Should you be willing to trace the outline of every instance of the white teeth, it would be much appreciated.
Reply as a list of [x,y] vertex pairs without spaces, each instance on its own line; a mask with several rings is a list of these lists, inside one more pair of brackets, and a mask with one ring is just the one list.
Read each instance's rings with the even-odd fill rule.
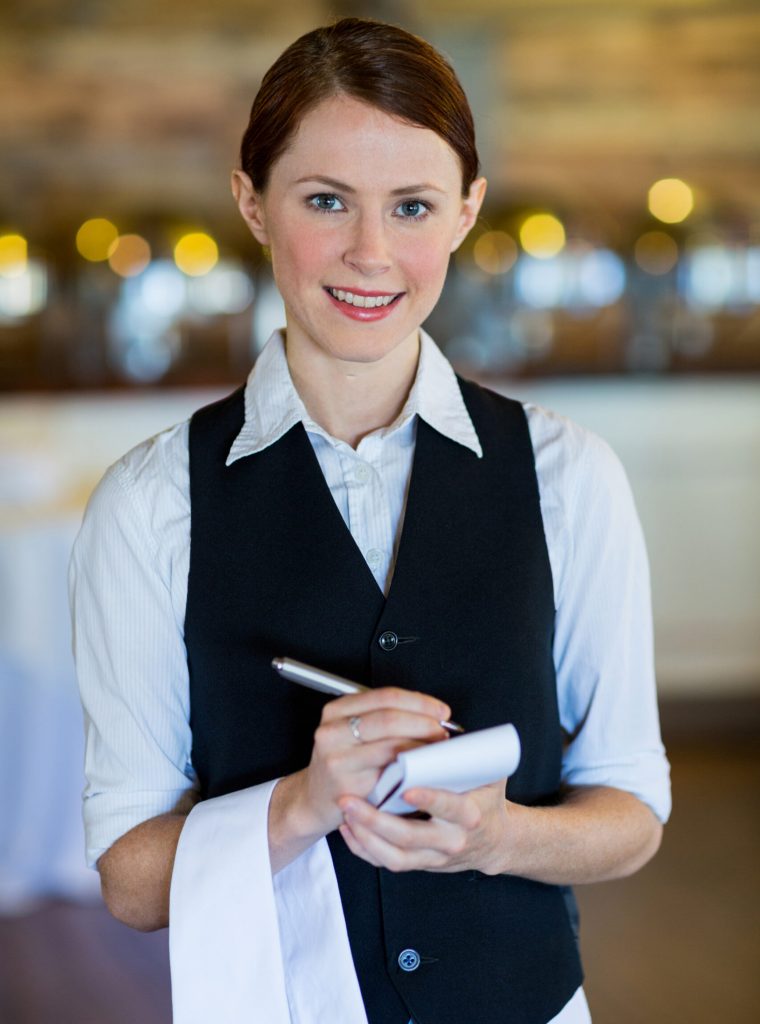
[[384,296],[368,296],[356,295],[350,292],[337,289],[329,288],[330,293],[339,300],[360,308],[375,308],[379,306],[386,306],[390,304],[396,296],[392,295]]

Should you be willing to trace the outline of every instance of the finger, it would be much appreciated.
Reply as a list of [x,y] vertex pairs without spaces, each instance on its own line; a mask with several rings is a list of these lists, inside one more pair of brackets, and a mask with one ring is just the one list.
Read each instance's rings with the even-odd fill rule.
[[366,742],[358,743],[352,737],[350,743],[327,756],[334,770],[355,772],[367,769],[383,769],[403,751],[426,745],[426,741],[410,739],[384,739],[373,742]]
[[378,810],[365,801],[347,797],[339,800],[339,805],[344,813],[344,819],[352,830],[357,825],[368,830],[392,845],[406,851],[426,849],[436,851],[451,857],[461,854],[465,841],[465,834],[461,828],[439,819],[423,820],[390,814]]
[[329,702],[323,709],[322,720],[326,722],[388,708],[402,710],[431,717],[438,721],[448,719],[451,713],[449,706],[436,698],[419,692],[396,687],[383,687],[375,689],[370,689],[357,694],[348,695]]
[[459,794],[449,791],[417,787],[403,792],[403,798],[411,807],[427,812],[432,818],[443,820],[469,830],[476,828],[480,823],[482,816],[477,800],[468,793]]
[[397,749],[403,749],[402,743],[409,741],[439,742],[448,739],[448,734],[437,720],[428,716],[394,709],[383,709],[348,718],[341,718],[321,723],[315,733],[315,744],[322,752],[366,745],[379,741],[391,741],[397,744]]
[[354,835],[349,826],[344,824],[339,827],[339,831],[351,852],[369,863],[373,866],[378,868],[384,866],[370,855]]
[[394,872],[416,870],[434,869],[444,867],[447,859],[440,851],[425,848],[403,849],[398,847],[359,822],[355,821],[348,826],[353,840],[361,851],[359,855],[378,866],[384,867]]
[[[366,712],[358,716],[360,720],[359,724],[360,734],[364,743],[387,738],[410,738],[436,741],[446,739],[450,736],[440,723],[440,720],[429,715],[393,708],[384,708]],[[330,728],[341,729],[345,727],[351,732],[350,727],[345,720],[340,719],[330,724]]]

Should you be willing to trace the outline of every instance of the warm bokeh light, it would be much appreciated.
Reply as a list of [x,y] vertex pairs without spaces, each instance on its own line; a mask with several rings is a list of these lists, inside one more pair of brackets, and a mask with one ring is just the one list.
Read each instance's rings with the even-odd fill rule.
[[109,259],[109,251],[118,238],[118,230],[114,224],[105,218],[92,218],[83,223],[76,234],[76,247],[81,256],[90,262],[101,262]]
[[662,275],[668,273],[675,265],[678,259],[678,247],[674,239],[666,233],[661,231],[652,231],[641,235],[634,245],[634,258],[639,267],[646,272],[653,275]]
[[0,236],[0,276],[8,278],[15,278],[21,276],[27,268],[28,252],[27,240],[19,234],[7,234]]
[[148,242],[136,233],[118,237],[109,249],[108,256],[109,265],[114,272],[123,278],[133,277],[140,273],[148,266],[151,256],[151,251]]
[[194,277],[201,276],[209,272],[216,264],[218,260],[218,247],[214,239],[204,232],[193,232],[185,235],[178,241],[174,249],[174,260],[179,269],[188,275]]
[[648,191],[648,207],[653,216],[665,223],[673,224],[682,222],[692,211],[694,204],[694,198],[692,190],[686,183],[677,178],[667,178],[655,182]]
[[565,231],[561,222],[551,214],[542,213],[532,215],[526,218],[519,231],[521,245],[529,255],[539,259],[548,259],[558,254],[563,248],[565,244]]
[[481,235],[476,241],[473,248],[472,258],[477,266],[487,273],[495,275],[507,272],[514,264],[518,256],[517,246],[513,238],[504,231],[488,231]]

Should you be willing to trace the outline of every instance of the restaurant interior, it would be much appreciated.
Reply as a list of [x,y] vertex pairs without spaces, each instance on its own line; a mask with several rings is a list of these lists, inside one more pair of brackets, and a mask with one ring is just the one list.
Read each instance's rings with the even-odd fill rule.
[[624,464],[646,539],[650,563],[660,717],[672,770],[673,812],[656,859],[630,879],[577,888],[588,1000],[596,1024],[748,1024],[757,1020],[760,886],[760,122],[760,9],[754,0],[443,0],[265,3],[261,0],[130,0],[14,0],[0,6],[0,966],[0,1021],[9,1024],[168,1024],[171,1018],[167,932],[135,932],[111,918],[101,900],[98,875],[85,866],[81,804],[84,750],[67,593],[68,560],[89,496],[107,468],[130,448],[240,385],[284,313],[269,259],[239,217],[228,185],[253,97],[265,69],[298,34],[343,15],[375,17],[420,33],[449,56],[471,100],[488,194],[478,223],[453,258],[440,302],[425,326],[460,373],[512,397],[556,410],[607,440]]

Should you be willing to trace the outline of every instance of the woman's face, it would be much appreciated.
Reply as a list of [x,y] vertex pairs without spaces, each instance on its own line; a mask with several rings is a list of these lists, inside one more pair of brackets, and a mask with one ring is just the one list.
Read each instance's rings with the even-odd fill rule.
[[244,172],[233,172],[233,188],[242,213],[258,242],[270,247],[274,276],[286,308],[288,348],[352,362],[376,362],[400,345],[417,345],[417,329],[434,307],[443,287],[450,253],[458,247],[477,217],[485,189],[485,179],[477,179],[466,198],[461,197],[461,164],[451,147],[433,131],[409,125],[353,98],[339,94],[322,102],[305,116],[288,147],[272,167],[264,194],[256,194]]

